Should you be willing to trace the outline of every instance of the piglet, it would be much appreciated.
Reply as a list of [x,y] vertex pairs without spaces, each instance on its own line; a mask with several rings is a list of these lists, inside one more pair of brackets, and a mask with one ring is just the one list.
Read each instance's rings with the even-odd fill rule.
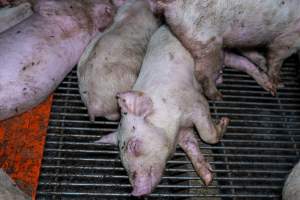
[[224,48],[230,48],[251,49],[259,47],[267,47],[267,54],[268,75],[272,83],[265,87],[269,91],[275,94],[280,82],[279,74],[281,66],[285,58],[286,58],[300,49],[300,11],[300,0],[294,0],[217,0],[148,0],[152,3],[153,10],[164,14],[167,23],[174,33],[193,56],[195,60],[195,74],[197,79],[203,86],[206,96],[212,99],[221,99],[221,93],[216,89],[215,80],[223,64]]
[[117,132],[103,137],[97,142],[105,143],[118,144],[120,149],[122,162],[128,173],[130,182],[133,187],[132,195],[139,196],[150,194],[160,181],[168,159],[173,155],[177,143],[183,149],[191,161],[197,173],[202,179],[207,186],[212,180],[212,168],[205,160],[199,149],[199,144],[193,132],[193,126],[194,124],[200,136],[206,143],[213,144],[217,143],[223,135],[229,121],[226,117],[221,118],[220,122],[216,125],[211,119],[208,102],[199,91],[200,86],[194,77],[194,62],[192,57],[172,34],[166,26],[162,26],[152,37],[149,43],[148,47],[139,76],[131,91],[123,92],[117,95],[119,105],[121,108],[122,118]]
[[39,0],[35,7],[35,13],[21,23],[6,31],[0,35],[0,120],[2,120],[23,112],[35,106],[47,98],[48,96],[71,70],[76,64],[87,45],[97,32],[102,31],[109,26],[113,19],[114,12],[114,8],[108,0]]
[[294,167],[288,176],[286,181],[285,182],[282,194],[282,199],[285,200],[299,200],[300,196],[300,162]]
[[116,98],[115,97],[117,93],[129,90],[133,85],[136,79],[141,66],[148,42],[151,36],[158,28],[159,22],[153,15],[147,2],[142,0],[129,0],[125,3],[119,0],[114,3],[120,7],[114,20],[114,24],[102,35],[100,34],[89,46],[81,58],[78,67],[78,76],[80,92],[83,101],[87,107],[90,118],[93,121],[96,116],[103,116],[110,120],[117,120],[120,116]]

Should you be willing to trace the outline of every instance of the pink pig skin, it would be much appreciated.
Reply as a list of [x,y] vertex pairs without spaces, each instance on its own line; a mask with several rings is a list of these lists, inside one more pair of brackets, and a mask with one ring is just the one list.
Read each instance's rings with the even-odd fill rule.
[[205,160],[199,149],[199,145],[192,130],[193,124],[197,129],[198,133],[205,142],[212,144],[217,143],[223,135],[230,120],[225,117],[221,118],[218,124],[214,123],[211,118],[207,101],[199,91],[200,87],[194,76],[194,62],[191,56],[180,43],[172,34],[166,26],[162,26],[151,38],[139,76],[131,91],[124,92],[117,94],[118,103],[121,108],[122,118],[117,132],[103,137],[97,142],[106,143],[119,144],[121,160],[128,173],[130,182],[133,187],[132,195],[137,196],[142,196],[150,194],[160,181],[167,161],[173,154],[178,143],[190,159],[198,175],[201,177],[205,184],[209,184],[212,180],[211,167]]
[[216,89],[215,80],[216,76],[222,67],[224,55],[224,48],[232,48],[251,49],[261,47],[267,48],[267,63],[268,69],[267,73],[271,81],[271,92],[276,94],[276,90],[280,85],[280,69],[284,60],[292,54],[300,50],[300,0],[213,0],[148,0],[153,5],[153,9],[163,14],[170,28],[182,43],[189,51],[195,60],[195,75],[197,79],[203,85],[204,91],[206,96],[212,99],[221,99],[221,93]]
[[114,7],[110,4],[108,0],[63,0],[59,1],[51,0],[41,0],[36,5],[34,14],[21,23],[5,32],[0,35],[0,120],[8,118],[21,113],[35,106],[44,100],[58,85],[77,63],[86,46],[99,30],[101,31],[111,24],[114,14]]

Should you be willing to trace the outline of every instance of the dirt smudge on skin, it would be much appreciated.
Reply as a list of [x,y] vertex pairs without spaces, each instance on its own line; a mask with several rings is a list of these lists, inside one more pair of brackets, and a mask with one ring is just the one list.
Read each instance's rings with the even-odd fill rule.
[[169,53],[169,59],[172,61],[174,59],[174,55],[171,53]]

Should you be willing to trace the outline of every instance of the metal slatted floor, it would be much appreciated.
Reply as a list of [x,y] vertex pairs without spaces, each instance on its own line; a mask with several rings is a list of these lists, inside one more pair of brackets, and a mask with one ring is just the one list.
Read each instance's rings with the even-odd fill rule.
[[[159,186],[147,199],[167,199],[180,199],[193,200],[201,198],[206,199],[281,199],[281,191],[285,178],[289,171],[300,158],[300,85],[297,79],[297,67],[298,63],[296,58],[290,58],[285,63],[282,72],[285,87],[279,90],[277,96],[273,97],[262,89],[250,78],[246,75],[231,69],[226,69],[224,76],[224,82],[220,87],[225,99],[221,102],[210,102],[211,110],[214,118],[217,119],[223,116],[231,117],[231,122],[227,132],[221,142],[217,145],[210,145],[202,144],[201,149],[214,168],[215,177],[212,185],[205,187],[196,175],[189,161],[180,149],[176,151],[175,156],[168,162],[166,171]],[[37,199],[90,199],[117,200],[135,199],[130,196],[131,189],[126,173],[121,164],[118,154],[118,149],[109,145],[93,144],[102,135],[107,134],[117,128],[117,122],[111,122],[98,117],[95,123],[89,122],[87,111],[80,99],[76,74],[74,69],[65,79],[55,92],[47,138],[37,194]]]

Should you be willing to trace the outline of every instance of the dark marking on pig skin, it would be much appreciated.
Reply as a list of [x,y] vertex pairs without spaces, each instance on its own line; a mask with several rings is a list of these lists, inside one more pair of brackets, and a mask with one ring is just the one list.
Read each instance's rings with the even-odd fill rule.
[[92,17],[93,9],[93,3],[89,1],[71,1],[71,7],[69,2],[66,3],[57,1],[53,7],[53,5],[49,7],[49,6],[41,4],[42,5],[38,8],[37,12],[43,16],[65,16],[67,17],[72,16],[72,20],[76,23],[72,28],[65,30],[64,31],[63,27],[59,27],[62,31],[60,38],[61,39],[66,39],[75,35],[80,31],[85,30],[90,34],[92,34],[93,30],[95,29],[94,24],[98,24],[94,22]]
[[136,179],[137,173],[135,170],[132,174],[132,179],[135,180]]
[[162,98],[162,100],[165,104],[167,102],[166,98]]
[[29,65],[31,64],[29,64],[25,65],[22,69],[24,71],[31,66]]
[[16,113],[18,113],[18,107],[16,107],[15,110]]
[[134,125],[132,128],[132,132],[134,132],[136,128],[135,127]]
[[127,115],[128,113],[127,112],[123,112],[123,115]]
[[20,30],[15,33],[18,34],[22,32]]
[[172,60],[174,59],[174,55],[171,53],[169,53],[169,57],[171,61]]
[[124,150],[125,146],[126,145],[122,145],[121,148],[121,150]]
[[197,159],[197,163],[204,165],[202,164],[206,163],[205,159],[202,157],[198,157]]
[[106,28],[98,28],[99,33],[100,32],[103,32]]
[[36,62],[35,64],[35,62],[31,62],[25,65],[24,66],[22,69],[22,71],[24,71],[33,66],[36,65],[40,64],[40,61]]
[[115,64],[107,64],[103,65],[103,66],[105,70],[105,74],[108,75],[112,73],[113,72],[112,68],[113,70],[113,66],[111,66]]
[[28,95],[27,88],[24,87],[22,90],[23,90],[23,96],[27,96]]
[[78,30],[74,29],[74,32],[68,31],[66,31],[62,28],[61,27],[62,33],[61,32],[60,37],[62,40],[67,39],[73,37],[74,33],[78,34],[77,33],[77,31]]

